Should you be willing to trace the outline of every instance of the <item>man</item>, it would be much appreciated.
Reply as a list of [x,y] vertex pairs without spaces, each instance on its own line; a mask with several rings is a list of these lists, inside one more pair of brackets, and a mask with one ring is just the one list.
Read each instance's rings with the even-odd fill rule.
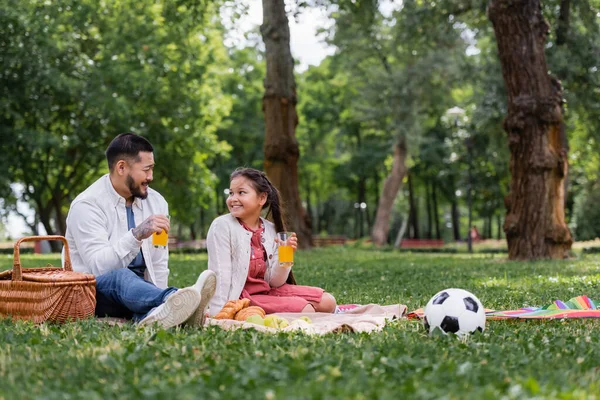
[[154,157],[152,145],[144,138],[132,133],[123,133],[114,138],[106,150],[106,155],[110,172],[99,179],[74,199],[68,212],[66,237],[68,241],[74,270],[93,274],[96,278],[97,303],[95,312],[97,316],[108,316],[134,319],[142,325],[156,323],[166,328],[187,324],[202,327],[205,317],[205,309],[215,291],[216,277],[213,271],[203,271],[194,286],[181,289],[167,286],[169,272],[167,247],[152,247],[152,233],[169,232],[168,204],[160,194],[148,186],[153,180]]

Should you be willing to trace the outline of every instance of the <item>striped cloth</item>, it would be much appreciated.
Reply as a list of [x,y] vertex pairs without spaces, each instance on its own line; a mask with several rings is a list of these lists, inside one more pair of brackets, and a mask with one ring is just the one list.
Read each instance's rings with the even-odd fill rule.
[[[492,320],[517,319],[555,319],[578,318],[600,318],[600,309],[598,309],[598,302],[592,300],[583,294],[564,302],[558,299],[549,305],[542,307],[527,307],[516,310],[498,311],[486,309],[486,320]],[[406,314],[407,318],[412,319],[421,319],[425,311],[421,308]]]
[[600,310],[597,303],[586,296],[582,295],[571,299],[565,302],[557,300],[547,306],[538,308],[532,307],[526,307],[518,310],[504,311],[498,311],[486,312],[486,319],[496,320],[513,318],[524,319],[553,319],[576,318],[600,318]]

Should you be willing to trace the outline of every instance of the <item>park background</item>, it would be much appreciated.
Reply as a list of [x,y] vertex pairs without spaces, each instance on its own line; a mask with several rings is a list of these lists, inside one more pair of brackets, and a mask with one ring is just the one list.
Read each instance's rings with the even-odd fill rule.
[[[264,169],[285,195],[289,227],[298,232],[304,247],[342,237],[346,244],[298,251],[293,272],[300,284],[320,286],[335,295],[339,303],[403,303],[411,310],[423,307],[435,292],[453,286],[473,291],[488,309],[504,310],[546,305],[583,294],[600,300],[600,256],[593,254],[599,227],[598,141],[600,118],[600,3],[596,0],[439,0],[427,1],[325,0],[285,1],[118,0],[38,1],[0,0],[0,195],[3,213],[23,214],[28,233],[64,233],[66,212],[73,198],[107,170],[103,152],[114,135],[130,130],[146,136],[156,146],[155,188],[168,199],[177,242],[202,241],[213,218],[224,212],[229,173],[239,165]],[[463,341],[451,336],[429,336],[419,321],[398,319],[372,335],[345,333],[314,337],[295,332],[266,335],[253,331],[136,328],[133,324],[110,325],[96,318],[57,326],[0,319],[0,399],[149,398],[372,399],[376,398],[463,399],[598,399],[600,347],[596,320],[488,321],[486,330]],[[286,29],[293,19],[315,16],[319,39],[327,44],[326,56],[313,64],[294,65]],[[170,285],[189,286],[207,266],[207,254],[172,247]],[[60,254],[22,255],[24,267],[60,263]],[[398,240],[442,240],[443,247],[397,250]],[[244,14],[258,3],[267,18],[246,30]],[[468,227],[476,225],[483,240],[467,255]],[[8,254],[15,237],[4,233]],[[8,270],[12,255],[2,256]]]
[[[468,236],[469,214],[483,239],[504,241],[505,197],[510,193],[510,148],[502,123],[507,114],[507,99],[493,26],[486,16],[487,1],[390,2],[386,1],[309,1],[285,3],[289,21],[309,17],[323,46],[318,46],[319,65],[302,64],[293,71],[288,38],[282,54],[274,44],[270,50],[285,73],[269,76],[271,88],[281,84],[280,93],[265,93],[268,54],[258,25],[253,25],[260,1],[216,2],[182,1],[171,4],[156,2],[31,2],[5,1],[2,8],[2,120],[0,132],[3,150],[0,187],[3,216],[21,214],[28,233],[64,234],[67,208],[74,197],[107,170],[103,152],[112,138],[122,131],[133,131],[149,138],[155,144],[157,164],[153,186],[169,200],[174,234],[181,241],[203,239],[212,219],[224,212],[229,173],[239,165],[265,169],[280,187],[289,210],[289,224],[304,239],[312,236],[341,236],[351,239],[370,239],[380,214],[378,244],[398,244],[399,237],[463,242]],[[568,174],[564,180],[564,219],[575,241],[591,241],[599,236],[598,136],[600,120],[598,88],[598,2],[543,1],[542,15],[550,24],[544,46],[549,72],[563,83],[564,146],[568,159]],[[298,115],[284,130],[265,126],[268,101],[273,95],[289,99]],[[286,33],[287,21],[275,21],[274,27]],[[281,149],[272,144],[283,139]]]

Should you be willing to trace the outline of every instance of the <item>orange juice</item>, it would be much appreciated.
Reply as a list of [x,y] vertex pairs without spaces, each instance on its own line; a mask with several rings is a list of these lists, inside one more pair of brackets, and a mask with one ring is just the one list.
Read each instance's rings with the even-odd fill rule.
[[280,264],[285,264],[289,263],[291,267],[291,263],[293,263],[293,248],[290,246],[284,245],[280,245],[279,248],[279,260]]
[[164,230],[160,233],[153,233],[152,240],[152,242],[153,246],[157,247],[159,246],[163,247],[167,247],[168,241],[168,233]]

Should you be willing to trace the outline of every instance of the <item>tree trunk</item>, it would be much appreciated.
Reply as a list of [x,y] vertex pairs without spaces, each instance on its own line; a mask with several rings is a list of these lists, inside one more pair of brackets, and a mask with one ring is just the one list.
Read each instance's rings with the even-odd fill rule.
[[572,237],[564,219],[564,180],[568,171],[567,152],[561,141],[560,128],[562,120],[562,88],[559,81],[548,74],[544,51],[548,25],[542,15],[539,0],[493,0],[487,10],[494,27],[507,95],[508,114],[503,124],[509,138],[511,182],[510,192],[505,199],[507,210],[504,226],[508,244],[509,260],[523,260],[549,258],[565,258],[572,243]]
[[561,0],[560,4],[560,8],[558,22],[557,35],[556,42],[557,46],[565,45],[567,41],[570,22],[570,0]]
[[426,201],[427,223],[427,231],[426,238],[428,239],[432,239],[432,231],[433,233],[432,220],[431,200],[430,187],[428,179],[425,183],[426,195]]
[[199,220],[199,231],[197,236],[201,238],[206,238],[206,236],[205,232],[207,231],[205,228],[205,209],[202,207],[199,214],[200,215]]
[[408,174],[409,199],[409,204],[410,208],[409,215],[409,225],[411,229],[412,234],[412,238],[417,239],[419,238],[418,209],[418,204],[416,204],[415,199],[414,192],[414,188],[412,180],[412,174]]
[[57,228],[57,234],[65,236],[66,230],[66,217],[62,210],[62,200],[55,196],[51,199],[56,218],[55,220]]
[[400,248],[401,246],[402,240],[404,236],[408,223],[408,215],[404,215],[402,221],[401,225],[397,234],[396,241],[395,239],[394,246],[396,248]]
[[[379,195],[380,195],[379,186],[380,178],[378,173],[376,171],[374,178],[374,188],[375,200],[374,204],[375,204],[372,215],[373,219],[377,218],[376,217],[378,207],[380,198]],[[371,223],[368,231],[372,232],[371,227]]]
[[436,239],[441,240],[441,235],[439,222],[438,207],[435,182],[433,182],[432,187],[432,202],[434,218],[434,224],[436,232]]
[[359,206],[358,208],[359,216],[358,214],[359,224],[359,236],[361,239],[364,235],[364,224],[365,214],[367,211],[366,209],[361,207],[364,202],[366,205],[366,178],[361,175],[358,182],[358,202]]
[[[55,235],[56,233],[52,225],[51,220],[51,216],[52,208],[50,203],[46,207],[42,208],[38,208],[38,213],[40,220],[44,227],[47,235]],[[62,244],[58,241],[48,241],[51,248],[52,252],[59,252],[62,248]]]
[[332,222],[334,217],[336,213],[334,208],[331,205],[329,200],[328,200],[325,208],[325,212],[326,230],[328,234],[332,234]]
[[407,171],[406,162],[407,155],[406,140],[404,137],[400,137],[394,149],[392,168],[387,178],[385,179],[382,191],[378,204],[372,235],[372,239],[375,244],[379,246],[384,246],[387,242],[390,226],[390,218],[396,196],[401,187],[402,183]]
[[318,189],[316,192],[316,217],[317,219],[316,224],[317,230],[316,228],[316,233],[319,234],[323,229],[323,222],[322,213],[325,205],[321,203],[320,192]]
[[223,201],[221,194],[222,192],[221,193],[217,184],[215,187],[215,211],[217,216],[221,215],[220,208]]
[[501,234],[502,232],[502,223],[501,216],[499,213],[497,216],[497,240],[501,240],[502,236]]
[[279,189],[286,211],[286,216],[285,220],[288,230],[295,231],[298,237],[299,245],[303,248],[312,248],[312,239],[310,223],[310,217],[303,208],[299,194],[298,164],[299,154],[299,148],[295,133],[298,120],[296,112],[296,88],[293,72],[294,64],[290,49],[290,37],[288,20],[286,14],[284,0],[263,0],[263,23],[260,28],[266,51],[266,77],[264,82],[265,92],[263,99],[263,110],[265,117],[265,138],[264,147],[265,159],[264,164],[265,170],[271,181]]
[[[309,175],[306,180],[306,211],[311,221],[313,220],[312,218],[314,214],[311,199],[312,190],[311,185],[311,176]],[[317,232],[318,230],[318,224],[317,226]]]
[[[570,23],[570,0],[561,0],[558,22],[556,45],[560,48],[567,45]],[[568,139],[566,133],[565,121],[561,121],[560,126],[560,136],[562,145],[568,153],[569,149]],[[564,193],[567,194],[569,185],[569,177],[567,174],[564,179]],[[557,74],[561,80],[565,77],[560,69]],[[565,194],[564,199],[564,206],[567,207],[567,197]],[[562,104],[561,103],[561,112],[565,111]]]
[[453,230],[454,240],[456,241],[460,241],[461,239],[459,225],[459,216],[457,200],[455,196],[452,198],[451,205],[451,214]]

